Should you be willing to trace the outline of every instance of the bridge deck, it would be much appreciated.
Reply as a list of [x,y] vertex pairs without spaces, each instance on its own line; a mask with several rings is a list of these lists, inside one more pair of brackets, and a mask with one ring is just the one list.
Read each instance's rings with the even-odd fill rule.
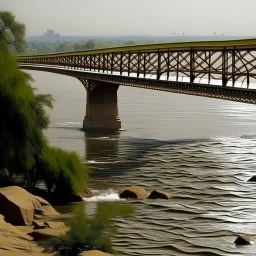
[[33,69],[63,74],[77,77],[80,79],[89,79],[119,83],[125,85],[136,86],[146,88],[176,92],[238,101],[250,103],[255,103],[256,73],[256,39],[249,39],[245,40],[222,41],[180,42],[164,44],[130,46],[95,50],[27,56],[19,56],[18,62],[21,68]]

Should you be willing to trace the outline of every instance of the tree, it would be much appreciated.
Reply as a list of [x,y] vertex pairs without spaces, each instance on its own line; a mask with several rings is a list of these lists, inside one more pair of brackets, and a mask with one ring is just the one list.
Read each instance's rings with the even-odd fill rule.
[[38,156],[36,170],[37,180],[42,180],[45,184],[49,192],[55,187],[55,192],[61,194],[63,197],[65,194],[69,194],[73,192],[79,193],[84,187],[85,181],[88,177],[88,169],[80,159],[76,152],[72,152],[66,151],[56,147],[45,146]]
[[77,42],[76,42],[73,47],[73,50],[76,51],[83,49],[81,47],[81,43]]
[[52,107],[52,97],[49,95],[35,95],[34,91],[30,85],[31,77],[17,68],[16,62],[10,55],[3,55],[0,59],[0,78],[0,114],[1,118],[0,127],[0,168],[7,168],[11,176],[15,173],[22,173],[26,175],[34,166],[36,161],[35,157],[46,143],[43,133],[43,129],[47,128],[49,121],[49,117],[47,116],[44,108],[45,106]]
[[[78,192],[82,190],[88,173],[86,167],[75,152],[69,152],[56,148],[50,147],[46,138],[44,137],[43,130],[48,128],[49,119],[44,107],[53,108],[53,99],[51,95],[47,94],[35,94],[35,90],[31,86],[32,77],[26,73],[18,69],[17,61],[10,53],[10,46],[18,50],[22,49],[24,42],[25,26],[15,21],[15,17],[10,12],[0,12],[0,22],[1,26],[0,41],[0,113],[1,120],[0,125],[0,174],[9,184],[12,180],[34,187],[40,179],[44,181],[50,189],[53,186],[60,191]],[[9,177],[5,176],[9,173]]]
[[94,49],[95,47],[95,43],[91,40],[87,41],[87,43],[85,45],[86,49]]
[[16,21],[15,16],[11,13],[7,11],[0,11],[0,49],[6,51],[7,51],[9,46],[18,52],[22,51],[25,43],[24,37],[25,35],[25,25]]

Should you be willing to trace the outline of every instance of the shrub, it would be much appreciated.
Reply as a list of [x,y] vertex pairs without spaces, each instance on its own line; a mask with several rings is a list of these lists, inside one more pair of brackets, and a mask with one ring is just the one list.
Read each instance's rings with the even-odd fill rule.
[[47,250],[52,251],[54,250],[59,252],[60,255],[64,255],[73,256],[78,255],[81,251],[92,250],[99,250],[105,252],[111,253],[115,252],[113,248],[112,241],[112,236],[118,231],[114,226],[114,218],[120,216],[124,217],[129,215],[134,212],[134,208],[131,206],[114,203],[104,202],[106,203],[99,203],[96,213],[93,217],[88,217],[84,211],[84,207],[80,207],[76,210],[75,215],[69,222],[70,230],[64,235],[41,242],[41,243]]
[[56,147],[51,147],[47,145],[44,148],[39,156],[38,155],[36,170],[37,174],[37,178],[43,180],[49,192],[55,187],[55,192],[63,194],[74,192],[79,193],[85,186],[85,182],[88,176],[88,169],[85,165],[80,158],[77,153],[73,152],[66,151]]

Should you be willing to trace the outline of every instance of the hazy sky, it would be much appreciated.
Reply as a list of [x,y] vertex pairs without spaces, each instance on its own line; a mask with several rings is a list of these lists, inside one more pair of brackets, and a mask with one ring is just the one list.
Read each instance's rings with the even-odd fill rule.
[[145,34],[152,35],[171,35],[175,32],[176,34],[197,35],[214,35],[212,33],[230,35],[256,35],[256,0],[149,0],[0,0],[0,10],[8,10],[13,12],[16,16],[18,20],[26,24],[27,28],[27,35],[39,35],[44,33],[48,29],[53,29],[62,35],[141,35]]

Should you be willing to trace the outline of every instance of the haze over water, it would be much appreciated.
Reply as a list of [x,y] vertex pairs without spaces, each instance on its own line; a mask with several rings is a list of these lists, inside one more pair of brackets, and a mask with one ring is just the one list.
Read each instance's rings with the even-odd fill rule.
[[39,92],[52,94],[55,100],[55,107],[51,114],[51,124],[46,134],[52,144],[60,147],[78,152],[91,169],[91,177],[87,185],[99,196],[86,203],[86,208],[94,208],[99,200],[117,199],[116,192],[120,187],[134,185],[143,185],[149,190],[157,189],[169,192],[174,196],[172,200],[148,200],[123,202],[135,205],[136,211],[132,217],[125,219],[118,219],[119,234],[114,238],[115,247],[122,251],[122,255],[144,256],[148,255],[255,255],[256,246],[235,247],[234,241],[238,234],[246,234],[256,240],[256,184],[246,182],[256,173],[256,106],[252,105],[227,101],[121,86],[118,91],[119,111],[122,126],[126,131],[114,134],[87,134],[81,130],[85,109],[86,92],[81,83],[73,78],[41,72],[30,71],[35,80],[34,87],[38,88]]

